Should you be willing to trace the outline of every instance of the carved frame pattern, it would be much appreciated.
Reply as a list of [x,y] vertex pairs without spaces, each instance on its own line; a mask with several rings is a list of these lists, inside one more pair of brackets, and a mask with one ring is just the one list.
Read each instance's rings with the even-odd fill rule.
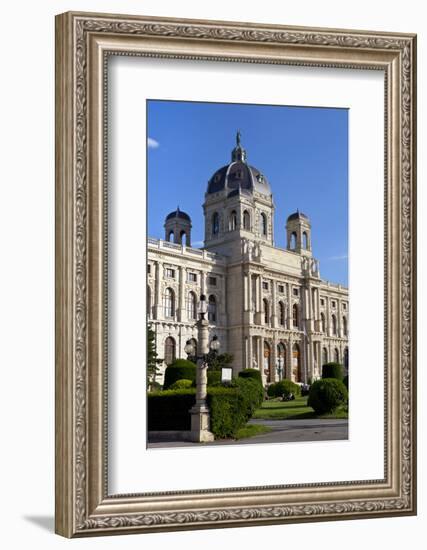
[[[241,23],[200,21],[77,13],[66,13],[57,17],[56,53],[57,57],[57,221],[57,303],[56,427],[57,437],[56,532],[68,537],[133,532],[140,532],[383,516],[416,513],[415,436],[415,267],[415,90],[416,38],[412,35],[282,27]],[[102,233],[100,218],[106,214],[105,206],[93,214],[94,196],[91,190],[93,171],[92,94],[103,94],[99,104],[106,101],[105,77],[90,83],[95,53],[99,52],[104,37],[116,46],[113,50],[103,45],[103,75],[107,55],[135,55],[252,63],[282,63],[313,66],[382,69],[386,76],[386,125],[385,152],[387,196],[397,207],[391,211],[385,246],[392,244],[396,252],[387,259],[397,286],[387,289],[386,325],[397,347],[388,357],[394,366],[389,372],[390,394],[386,403],[386,476],[384,480],[292,486],[134,495],[107,495],[106,484],[106,405],[101,393],[105,392],[106,377],[101,368],[92,367],[91,347],[98,336],[105,351],[106,341],[102,334],[93,336],[93,291],[103,286],[99,276],[106,264],[106,255],[90,249],[95,226]],[[238,43],[250,53],[240,57],[229,53],[231,43]],[[145,52],[143,43],[152,39],[156,44]],[[207,44],[214,45],[215,53],[202,53]],[[102,263],[93,277],[92,261]],[[97,176],[106,180],[106,164]],[[102,363],[102,350],[95,357]],[[191,45],[183,54],[182,44]],[[105,104],[99,107],[105,118]],[[162,50],[162,43],[169,46],[167,52]],[[101,300],[101,291],[95,295]]]

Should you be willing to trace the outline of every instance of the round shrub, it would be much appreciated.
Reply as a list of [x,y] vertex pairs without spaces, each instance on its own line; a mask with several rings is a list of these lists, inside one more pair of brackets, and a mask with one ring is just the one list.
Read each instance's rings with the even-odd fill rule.
[[331,362],[323,365],[322,370],[322,377],[323,379],[330,378],[334,378],[342,381],[343,377],[343,368],[341,364],[333,362]]
[[250,378],[254,379],[259,382],[262,386],[262,381],[261,372],[257,369],[248,368],[241,370],[238,374],[238,376],[242,378]]
[[295,396],[301,396],[301,389],[299,385],[295,383],[288,379],[284,379],[276,383],[272,384],[268,387],[267,394],[271,397],[281,397],[283,396],[288,397],[291,393]]
[[221,384],[221,371],[212,371],[208,370],[207,375],[207,382],[208,386],[220,386]]
[[172,384],[179,380],[186,379],[195,382],[196,378],[196,365],[192,362],[188,360],[182,359],[176,359],[171,365],[166,368],[165,373],[163,389],[169,389]]
[[176,381],[168,388],[172,390],[183,389],[187,389],[192,387],[193,385],[193,381],[188,379],[181,379]]
[[345,377],[344,375],[343,382],[348,392],[348,375],[346,375]]
[[309,407],[313,408],[316,414],[323,414],[333,412],[338,406],[347,404],[348,398],[348,392],[342,381],[334,378],[328,378],[315,381],[310,388],[307,404]]

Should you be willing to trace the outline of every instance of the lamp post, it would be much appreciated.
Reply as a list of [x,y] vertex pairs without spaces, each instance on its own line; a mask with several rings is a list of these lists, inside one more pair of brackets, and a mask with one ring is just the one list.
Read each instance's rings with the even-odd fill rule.
[[185,350],[187,354],[195,356],[197,361],[196,378],[196,404],[190,409],[191,419],[191,432],[190,437],[192,441],[199,442],[209,442],[214,440],[214,436],[210,430],[210,417],[206,399],[207,395],[207,357],[210,349],[218,351],[219,347],[219,340],[215,335],[209,347],[209,332],[208,330],[209,322],[206,318],[208,308],[205,295],[201,295],[198,310],[199,318],[197,322],[198,334],[198,350],[194,350],[194,345],[189,341],[186,343]]

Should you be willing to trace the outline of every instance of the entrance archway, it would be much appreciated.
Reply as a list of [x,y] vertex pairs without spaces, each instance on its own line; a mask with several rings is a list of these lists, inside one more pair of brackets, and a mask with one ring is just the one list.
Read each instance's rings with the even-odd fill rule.
[[301,359],[300,348],[298,344],[294,344],[292,350],[292,378],[294,382],[301,382],[302,380],[301,363]]
[[272,381],[271,378],[271,350],[269,345],[268,342],[264,341],[264,352],[263,356],[264,362],[263,367],[266,378],[267,383],[269,383]]
[[277,346],[277,363],[276,367],[278,375],[279,380],[286,378],[287,369],[286,366],[286,348],[284,344],[280,342]]

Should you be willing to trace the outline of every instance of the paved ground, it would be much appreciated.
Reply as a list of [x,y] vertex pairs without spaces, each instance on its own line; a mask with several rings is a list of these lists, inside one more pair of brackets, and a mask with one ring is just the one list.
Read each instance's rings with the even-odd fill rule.
[[273,420],[253,419],[248,422],[251,424],[262,424],[272,428],[271,432],[253,437],[237,441],[233,440],[223,440],[202,444],[180,441],[167,441],[158,439],[149,441],[148,448],[174,447],[178,447],[198,445],[226,445],[266,443],[276,443],[306,441],[319,441],[342,440],[348,439],[348,420],[344,419],[326,419],[318,420],[314,419],[300,420]]

